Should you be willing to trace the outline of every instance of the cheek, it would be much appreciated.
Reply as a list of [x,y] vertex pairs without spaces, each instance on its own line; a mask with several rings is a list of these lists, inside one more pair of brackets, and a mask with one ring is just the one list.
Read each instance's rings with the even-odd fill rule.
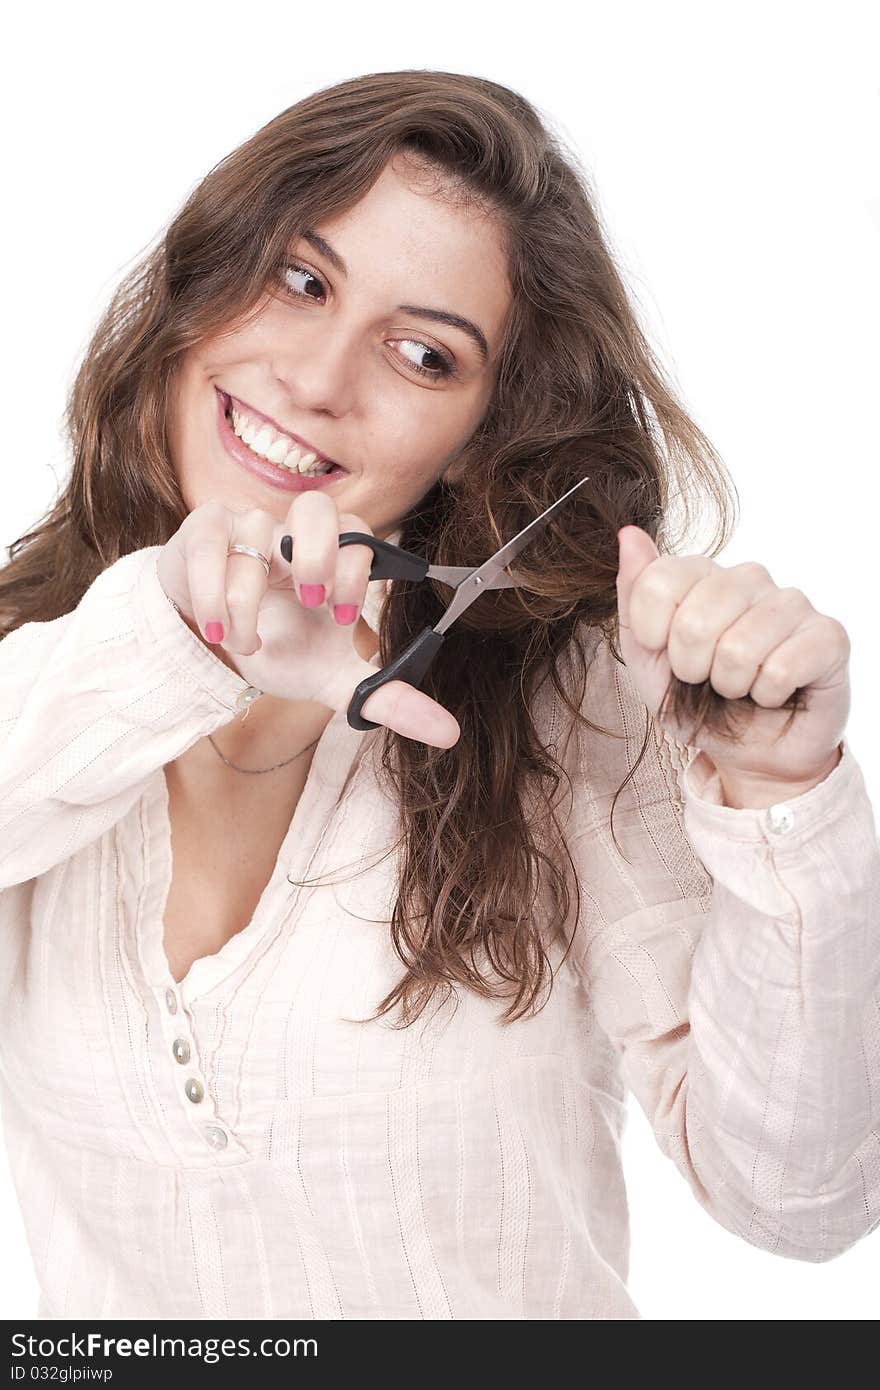
[[170,460],[180,491],[188,510],[192,510],[215,494],[223,469],[220,444],[213,412],[213,390],[210,389],[207,409],[203,400],[187,402],[185,398],[180,400],[180,408],[172,411],[168,424],[168,440]]
[[470,436],[479,416],[475,416],[475,407],[456,393],[441,391],[413,390],[410,399],[398,399],[386,408],[376,405],[376,412],[371,420],[369,435],[374,442],[371,457],[380,458],[392,464],[396,461],[430,471],[458,448],[462,439]]

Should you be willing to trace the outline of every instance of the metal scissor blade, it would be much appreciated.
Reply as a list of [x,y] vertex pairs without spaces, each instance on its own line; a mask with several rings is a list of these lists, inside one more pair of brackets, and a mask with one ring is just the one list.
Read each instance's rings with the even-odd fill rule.
[[433,629],[442,635],[483,591],[489,588],[500,587],[494,582],[533,537],[537,529],[567,501],[575,491],[589,480],[589,476],[585,476],[533,520],[465,579],[461,582],[445,612]]
[[[452,588],[458,588],[464,580],[471,576],[474,572],[474,566],[442,566],[430,565],[425,577],[436,579]],[[511,587],[517,587],[522,584],[524,578],[516,571],[508,568],[504,570],[491,582],[484,584],[482,588],[491,589],[499,589]]]

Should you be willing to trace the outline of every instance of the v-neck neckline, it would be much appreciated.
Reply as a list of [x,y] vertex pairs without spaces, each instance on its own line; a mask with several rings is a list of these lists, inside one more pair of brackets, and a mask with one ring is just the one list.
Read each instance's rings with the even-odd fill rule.
[[328,831],[329,822],[365,738],[372,735],[350,728],[345,709],[336,710],[321,734],[304,785],[274,865],[249,922],[225,942],[217,952],[195,958],[181,981],[175,981],[164,947],[164,920],[173,872],[169,792],[164,766],[159,767],[147,787],[148,851],[145,869],[148,887],[144,896],[140,943],[143,965],[154,988],[173,989],[185,1004],[222,983],[263,942],[272,927],[279,931],[292,900],[301,891],[286,879],[300,879],[307,875],[313,858]]

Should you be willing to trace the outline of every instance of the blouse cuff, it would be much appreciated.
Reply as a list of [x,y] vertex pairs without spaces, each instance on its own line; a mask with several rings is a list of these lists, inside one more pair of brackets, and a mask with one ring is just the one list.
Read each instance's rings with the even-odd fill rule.
[[706,753],[694,749],[682,779],[685,802],[685,824],[687,830],[744,844],[766,844],[778,851],[796,850],[818,833],[825,834],[850,814],[853,807],[868,798],[861,770],[845,737],[839,745],[842,749],[841,759],[823,780],[811,789],[764,808],[733,808],[725,805],[720,775]]
[[176,673],[181,673],[224,706],[236,713],[246,709],[248,704],[261,693],[214,655],[190,629],[163,589],[158,578],[157,563],[161,547],[146,548],[144,561],[135,580],[134,595],[136,614],[143,624],[138,629],[138,639],[151,643]]

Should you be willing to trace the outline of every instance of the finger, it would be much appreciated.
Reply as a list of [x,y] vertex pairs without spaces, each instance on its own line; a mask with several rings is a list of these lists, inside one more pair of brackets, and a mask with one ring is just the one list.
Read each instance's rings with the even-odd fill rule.
[[[404,681],[392,680],[372,692],[360,709],[363,717],[403,735],[432,746],[446,748],[454,746],[461,734],[460,726],[452,714],[424,692]],[[335,669],[328,671],[325,683],[314,698],[336,710],[348,708],[358,684],[367,677],[376,675],[377,664],[363,660],[352,647],[351,659],[336,664]]]
[[759,599],[719,635],[711,665],[709,678],[714,688],[726,698],[740,698],[750,693],[762,667],[774,650],[800,628],[814,611],[803,593],[796,589],[774,589],[772,595]]
[[385,726],[402,735],[434,747],[449,748],[457,743],[461,734],[460,726],[452,714],[420,690],[400,680],[393,680],[374,691],[360,708],[363,717]]
[[183,548],[183,559],[191,611],[196,624],[209,643],[221,643],[229,633],[230,622],[226,598],[227,564],[226,555],[230,534],[229,515],[224,508],[217,507],[216,514],[209,514],[207,508],[196,520],[198,526],[190,528],[184,523],[179,532]]
[[749,691],[756,703],[768,708],[779,708],[796,689],[810,687],[815,691],[834,683],[846,667],[850,654],[850,641],[845,628],[837,620],[814,611],[813,615],[766,656]]
[[689,590],[716,567],[708,557],[696,556],[662,556],[641,568],[631,586],[628,607],[628,625],[634,639],[648,652],[661,652],[666,650],[673,617]]
[[332,595],[338,555],[339,516],[334,499],[316,489],[301,493],[294,498],[288,513],[286,531],[292,538],[290,568],[296,594],[302,604],[308,608],[320,607]]
[[731,628],[754,606],[766,599],[768,613],[775,602],[780,609],[790,609],[788,599],[778,603],[778,596],[784,592],[778,589],[762,565],[746,563],[727,568],[714,566],[712,572],[695,582],[678,605],[672,617],[667,644],[672,672],[685,682],[698,683],[710,678],[719,643]]
[[[269,577],[262,562],[256,557],[234,552],[226,558],[226,604],[229,617],[229,628],[223,644],[228,650],[245,655],[253,655],[262,645],[258,630],[258,613],[268,586]],[[226,551],[232,544],[240,544],[256,550],[270,558],[277,521],[271,514],[258,508],[240,515],[231,513]]]
[[622,626],[630,627],[630,609],[632,589],[636,579],[659,555],[656,545],[648,534],[635,526],[625,526],[618,531],[619,557],[619,566],[616,580],[619,621]]
[[[355,623],[364,601],[374,558],[373,550],[368,546],[358,544],[337,548],[336,568],[333,589],[332,601],[334,621],[341,625],[349,625]],[[338,534],[354,530],[373,536],[373,531],[360,515],[349,512],[341,512],[338,516]]]

